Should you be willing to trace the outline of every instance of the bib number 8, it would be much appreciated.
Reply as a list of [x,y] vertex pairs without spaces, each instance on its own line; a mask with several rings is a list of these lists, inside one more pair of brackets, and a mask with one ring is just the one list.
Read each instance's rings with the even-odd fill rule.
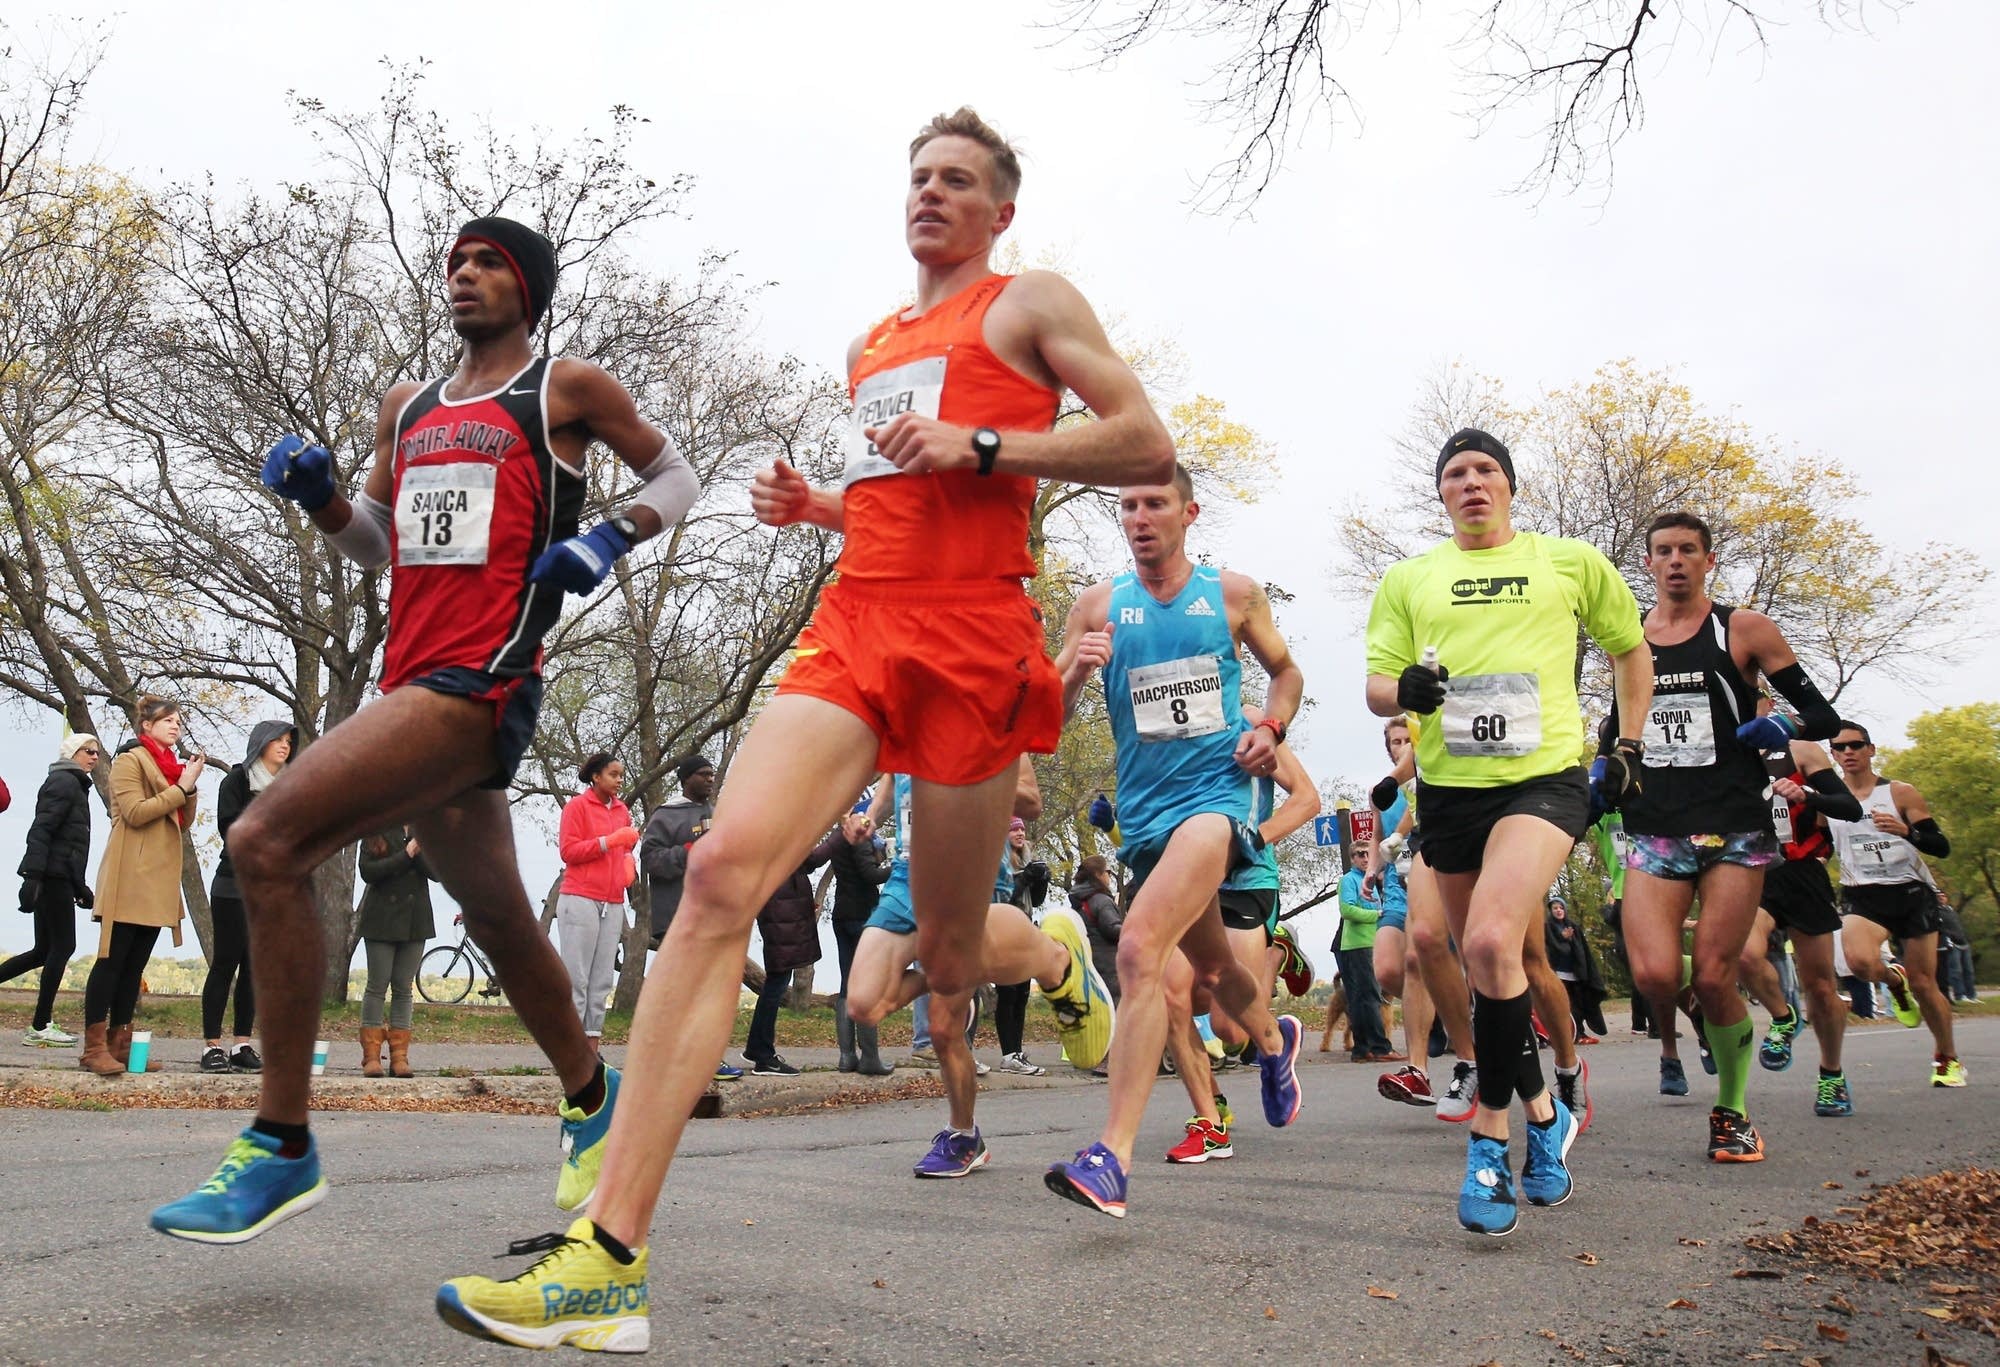
[[1189,721],[1189,715],[1186,700],[1179,698],[1170,700],[1169,709],[1173,722],[1178,725],[1187,725]]

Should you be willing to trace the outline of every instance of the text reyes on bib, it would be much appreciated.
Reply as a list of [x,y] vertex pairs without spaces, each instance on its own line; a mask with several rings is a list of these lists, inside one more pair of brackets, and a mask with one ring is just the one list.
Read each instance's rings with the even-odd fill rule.
[[394,521],[398,564],[409,566],[436,565],[482,565],[487,562],[498,467],[489,463],[468,461],[409,466],[403,470],[397,490]]
[[1143,743],[1185,739],[1217,733],[1228,725],[1225,715],[1218,657],[1207,653],[1133,668],[1128,672],[1127,681],[1135,731]]
[[939,417],[947,369],[947,357],[938,356],[912,362],[868,376],[856,385],[842,484],[844,488],[866,479],[901,474],[897,466],[882,456],[866,434],[868,430],[881,427],[900,415],[911,413],[932,418]]
[[1542,732],[1538,675],[1529,673],[1458,676],[1449,680],[1442,710],[1442,732],[1447,754],[1461,757],[1514,758],[1530,756],[1541,748]]

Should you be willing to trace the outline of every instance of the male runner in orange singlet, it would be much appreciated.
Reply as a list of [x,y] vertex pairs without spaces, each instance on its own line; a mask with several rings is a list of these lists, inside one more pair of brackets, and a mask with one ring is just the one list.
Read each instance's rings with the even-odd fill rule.
[[[739,749],[709,831],[691,852],[681,905],[643,994],[596,1197],[559,1246],[511,1282],[459,1277],[439,1290],[439,1314],[465,1332],[514,1344],[639,1351],[648,1343],[645,1241],[669,1164],[735,1018],[740,967],[755,911],[874,775],[886,769],[913,777],[912,902],[920,911],[916,950],[936,1000],[960,995],[982,981],[981,950],[995,854],[1005,839],[1021,754],[1053,751],[1062,721],[1061,684],[1045,652],[1040,616],[1020,582],[1036,573],[1026,542],[1038,478],[1114,486],[1166,483],[1173,469],[1173,445],[1137,379],[1114,351],[1086,300],[1059,275],[1037,271],[1010,278],[991,271],[991,250],[1013,220],[1020,170],[1013,149],[969,108],[932,120],[912,143],[904,227],[918,270],[917,303],[872,327],[848,349],[854,427],[842,488],[819,491],[783,462],[755,477],[752,505],[768,525],[808,522],[846,535],[838,576],[797,645],[795,662]],[[1099,420],[1051,431],[1062,390],[1075,391]],[[964,1026],[933,1015],[933,1034]]]

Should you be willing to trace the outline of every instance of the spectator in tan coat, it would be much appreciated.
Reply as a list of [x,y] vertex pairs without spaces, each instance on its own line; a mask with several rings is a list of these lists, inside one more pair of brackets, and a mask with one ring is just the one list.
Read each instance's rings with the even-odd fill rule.
[[[175,946],[181,944],[183,832],[196,814],[196,788],[206,763],[200,753],[184,763],[175,751],[183,730],[179,704],[147,694],[138,701],[139,736],[119,749],[110,769],[111,832],[99,873],[94,918],[102,924],[98,952],[85,989],[85,1046],[78,1066],[102,1074],[116,1073],[126,1066],[142,975],[162,929],[171,929]],[[158,1070],[157,1058],[151,1058],[147,1071]]]

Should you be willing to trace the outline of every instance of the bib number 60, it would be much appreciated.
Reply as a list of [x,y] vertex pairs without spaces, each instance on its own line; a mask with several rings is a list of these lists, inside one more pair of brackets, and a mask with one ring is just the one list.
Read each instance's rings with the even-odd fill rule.
[[1507,733],[1507,718],[1500,714],[1477,714],[1470,719],[1470,733],[1473,740],[1480,743],[1505,741]]

